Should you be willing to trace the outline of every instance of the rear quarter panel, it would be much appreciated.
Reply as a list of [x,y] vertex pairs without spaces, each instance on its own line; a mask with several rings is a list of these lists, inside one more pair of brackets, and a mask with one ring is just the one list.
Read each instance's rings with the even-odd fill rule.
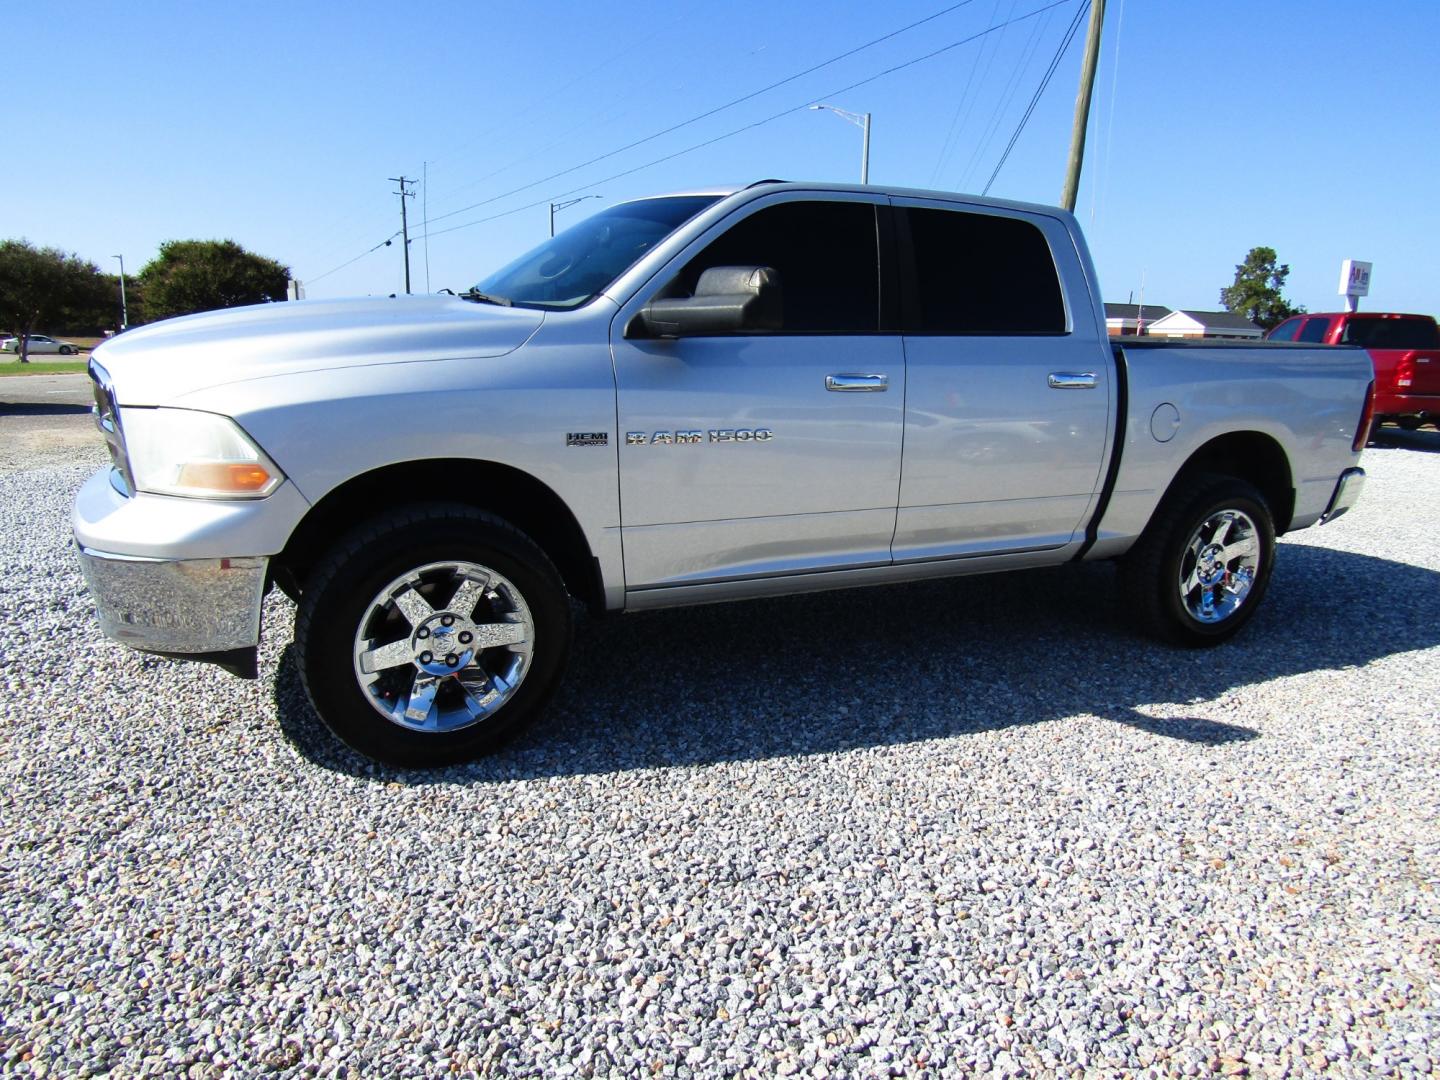
[[[1115,488],[1088,557],[1101,558],[1122,554],[1141,533],[1174,478],[1197,451],[1216,438],[1233,432],[1258,432],[1276,441],[1288,459],[1295,491],[1291,530],[1312,525],[1324,511],[1340,473],[1360,458],[1352,448],[1372,370],[1365,350],[1276,343],[1235,345],[1155,343],[1126,344],[1123,349],[1129,388],[1125,430]],[[1169,405],[1180,415],[1173,436],[1161,442],[1169,425],[1151,421]]]

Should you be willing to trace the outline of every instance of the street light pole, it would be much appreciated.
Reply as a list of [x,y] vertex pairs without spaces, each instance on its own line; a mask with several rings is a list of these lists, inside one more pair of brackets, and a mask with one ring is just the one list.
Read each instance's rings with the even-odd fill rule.
[[123,255],[113,255],[113,257],[118,259],[120,263],[120,286],[122,306],[122,312],[121,331],[128,329],[128,307],[126,299],[125,275]]
[[871,122],[872,113],[858,114],[826,104],[813,104],[809,107],[813,110],[823,110],[830,111],[861,128],[863,135],[861,171],[861,184],[868,184],[868,179],[870,148]]
[[549,234],[552,239],[555,234],[555,213],[560,210],[564,210],[585,200],[593,198],[598,199],[604,197],[597,194],[590,194],[559,202],[549,202]]

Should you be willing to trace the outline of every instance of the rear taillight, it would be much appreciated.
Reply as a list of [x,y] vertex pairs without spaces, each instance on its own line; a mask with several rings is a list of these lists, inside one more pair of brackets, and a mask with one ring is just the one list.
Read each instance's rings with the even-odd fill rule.
[[1375,384],[1373,380],[1368,385],[1365,393],[1364,404],[1352,446],[1352,450],[1358,452],[1364,449],[1369,439],[1374,416],[1375,394]]
[[1404,390],[1412,387],[1415,373],[1415,360],[1413,354],[1408,354],[1400,360],[1395,369],[1394,386],[1396,390]]

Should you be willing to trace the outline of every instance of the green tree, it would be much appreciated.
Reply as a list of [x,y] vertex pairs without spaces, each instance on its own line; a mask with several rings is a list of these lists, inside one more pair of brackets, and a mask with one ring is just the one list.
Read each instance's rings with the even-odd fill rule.
[[144,292],[145,318],[150,321],[209,310],[285,299],[290,269],[271,259],[249,252],[233,241],[182,240],[162,243],[158,256],[143,267],[138,277]]
[[21,363],[28,363],[28,338],[43,326],[52,329],[73,329],[68,321],[81,311],[94,311],[109,300],[110,286],[95,264],[54,248],[38,248],[24,240],[0,240],[0,317],[19,340],[18,351]]
[[1248,253],[1243,263],[1237,265],[1233,284],[1220,290],[1220,301],[1229,312],[1243,315],[1264,329],[1269,330],[1291,316],[1305,312],[1304,306],[1292,306],[1281,294],[1291,269],[1286,265],[1278,264],[1277,252],[1271,247],[1254,247]]

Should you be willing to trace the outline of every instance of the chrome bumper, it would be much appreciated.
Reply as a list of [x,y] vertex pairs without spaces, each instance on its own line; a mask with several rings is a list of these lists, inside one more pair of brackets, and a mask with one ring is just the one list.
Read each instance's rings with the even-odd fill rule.
[[1328,506],[1318,521],[1323,524],[1342,516],[1354,505],[1362,493],[1366,476],[1363,468],[1353,467],[1342,472]]
[[[119,555],[92,550],[77,543],[80,566],[95,603],[102,631],[112,639],[141,650],[169,654],[212,654],[255,649],[259,640],[261,609],[268,559],[264,557],[175,560]],[[212,655],[195,659],[216,659]]]

